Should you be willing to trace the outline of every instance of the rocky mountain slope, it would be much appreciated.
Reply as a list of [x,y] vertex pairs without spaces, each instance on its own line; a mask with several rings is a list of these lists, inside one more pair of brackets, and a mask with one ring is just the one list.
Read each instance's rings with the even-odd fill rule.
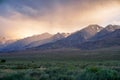
[[3,48],[2,47],[2,51],[10,51],[25,50],[29,48],[30,49],[38,49],[42,50],[53,49],[72,48],[75,48],[84,50],[88,50],[102,48],[118,46],[120,46],[120,26],[118,25],[109,25],[104,28],[98,25],[94,24],[95,25],[90,25],[85,28],[75,32],[71,34],[67,33],[58,33],[54,35],[48,34],[50,33],[45,33],[40,35],[29,37],[22,39],[19,40],[12,43],[8,45]]
[[109,25],[104,28],[93,37],[92,36],[91,40],[98,40],[105,36],[106,35],[118,29],[120,29],[120,25]]
[[52,35],[48,33],[44,33],[40,35],[37,35],[29,37],[15,41],[15,42],[8,45],[3,48],[2,51],[9,51],[20,50],[24,50],[26,46],[27,45],[31,43],[32,42],[45,39],[50,38]]
[[104,28],[98,25],[90,25],[85,28],[72,34],[66,38],[61,40],[56,41],[56,42],[43,45],[38,47],[38,48],[45,49],[50,49],[65,48],[70,48],[75,47],[81,44],[82,43],[87,41],[94,36]]
[[69,33],[58,33],[56,34],[51,37],[46,39],[33,42],[26,46],[26,48],[30,48],[39,46],[45,44],[57,41],[58,40],[63,39],[70,35]]
[[16,42],[6,45],[8,46],[3,47],[1,51],[13,51],[24,50],[30,48],[39,46],[45,44],[52,42],[54,42],[61,39],[66,38],[64,37],[68,36],[68,32],[67,34],[65,33],[58,33],[54,35],[52,35],[48,33],[44,33],[39,35],[29,37],[15,41]]
[[120,29],[118,29],[114,31],[103,36],[98,40],[90,41],[80,44],[82,45],[77,46],[78,48],[83,49],[87,49],[88,50],[93,49],[104,48],[108,47],[112,47],[116,46],[114,47],[120,46]]

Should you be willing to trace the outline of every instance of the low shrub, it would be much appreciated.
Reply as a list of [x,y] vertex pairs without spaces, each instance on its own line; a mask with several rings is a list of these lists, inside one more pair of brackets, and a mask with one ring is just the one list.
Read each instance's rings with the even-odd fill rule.
[[78,75],[76,80],[120,80],[120,77],[118,72],[114,70],[108,69],[104,69],[95,67],[91,67],[86,69],[79,75]]
[[5,63],[7,61],[5,59],[1,59],[0,62],[1,63]]
[[3,78],[0,79],[1,80],[34,80],[31,78],[32,77],[26,76],[23,74],[19,74],[21,73],[17,74],[12,74],[8,76],[8,75],[3,77]]

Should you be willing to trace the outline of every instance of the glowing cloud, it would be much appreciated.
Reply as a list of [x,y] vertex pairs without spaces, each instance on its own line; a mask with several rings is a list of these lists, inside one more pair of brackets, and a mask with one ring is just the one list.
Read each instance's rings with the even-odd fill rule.
[[105,25],[112,24],[119,24],[120,20],[120,1],[118,0],[36,0],[38,1],[30,0],[15,0],[17,1],[11,0],[5,0],[0,3],[0,11],[1,9],[0,18],[0,34],[1,36],[5,36],[9,38],[15,39],[16,38],[21,38],[29,36],[46,32],[52,33],[63,32],[73,32],[82,28],[90,24],[97,24],[105,26]]

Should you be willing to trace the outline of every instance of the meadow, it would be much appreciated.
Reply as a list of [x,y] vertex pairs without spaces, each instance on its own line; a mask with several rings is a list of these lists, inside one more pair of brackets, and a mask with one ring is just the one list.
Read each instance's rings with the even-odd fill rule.
[[1,53],[0,56],[0,61],[1,59],[0,66],[0,80],[120,80],[120,52],[119,48],[113,48],[111,49],[106,49],[87,51],[82,51],[78,49],[69,49],[55,50],[41,51],[37,50],[31,51],[13,52],[7,53]]

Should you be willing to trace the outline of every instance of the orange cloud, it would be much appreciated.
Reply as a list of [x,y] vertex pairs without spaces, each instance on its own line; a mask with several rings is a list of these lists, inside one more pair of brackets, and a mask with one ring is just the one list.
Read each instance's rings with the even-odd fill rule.
[[97,24],[104,25],[109,24],[117,20],[116,19],[120,14],[120,3],[116,0],[110,0],[110,2],[103,0],[98,0],[98,2],[93,2],[87,3],[83,2],[83,4],[79,3],[73,5],[72,3],[67,5],[56,4],[53,12],[47,13],[46,13],[42,16],[39,15],[37,11],[31,8],[26,6],[25,9],[29,10],[30,11],[35,14],[37,15],[33,17],[25,15],[19,12],[12,10],[14,11],[11,11],[12,16],[11,14],[10,16],[6,18],[7,17],[0,17],[0,24],[4,27],[0,27],[3,31],[3,34],[8,37],[11,38],[21,38],[29,36],[46,32],[52,33],[63,32],[73,32],[82,28],[90,24]]

